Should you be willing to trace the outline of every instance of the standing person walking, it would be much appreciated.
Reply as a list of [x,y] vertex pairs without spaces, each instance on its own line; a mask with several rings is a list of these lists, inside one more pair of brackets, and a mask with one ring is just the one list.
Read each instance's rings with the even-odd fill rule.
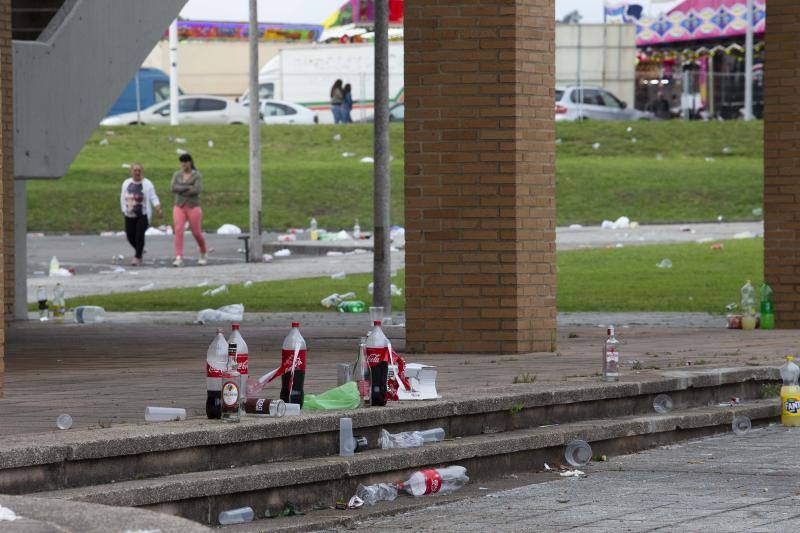
[[343,91],[344,95],[342,106],[342,121],[345,123],[352,123],[353,121],[351,115],[353,104],[352,91],[351,84],[347,83],[344,87]]
[[132,266],[141,266],[145,242],[145,234],[152,218],[153,208],[160,216],[164,215],[152,181],[143,176],[143,166],[139,163],[134,163],[131,167],[131,176],[123,182],[120,197],[120,206],[124,217],[126,237],[128,241],[135,250],[135,255],[131,263]]
[[172,178],[171,189],[175,194],[175,204],[173,208],[174,240],[175,254],[174,267],[183,267],[184,230],[186,221],[188,220],[191,232],[198,245],[200,254],[198,265],[207,265],[206,244],[202,231],[202,210],[200,206],[200,196],[202,189],[202,175],[196,168],[190,154],[184,153],[179,158],[181,169],[175,172]]
[[337,79],[333,85],[330,92],[331,104],[331,109],[335,124],[343,123],[343,107],[344,97],[343,82],[341,79]]

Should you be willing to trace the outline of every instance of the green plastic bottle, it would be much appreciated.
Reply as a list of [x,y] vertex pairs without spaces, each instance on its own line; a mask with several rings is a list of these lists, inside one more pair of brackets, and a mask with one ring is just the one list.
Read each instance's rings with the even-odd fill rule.
[[774,329],[775,319],[773,298],[774,294],[772,289],[766,282],[760,288],[760,328],[762,329],[769,330]]
[[364,301],[357,300],[348,300],[340,303],[337,307],[339,312],[356,313],[361,313],[366,311],[367,307]]

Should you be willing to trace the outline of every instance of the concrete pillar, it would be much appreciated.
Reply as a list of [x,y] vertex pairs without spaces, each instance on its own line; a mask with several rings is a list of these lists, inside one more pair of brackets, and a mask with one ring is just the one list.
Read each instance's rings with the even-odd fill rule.
[[14,318],[18,320],[28,320],[27,299],[27,184],[26,180],[14,180],[14,240],[15,266]]
[[405,122],[406,315],[408,352],[519,353],[555,350],[556,306],[554,135],[554,0],[406,0],[404,15],[406,117]]
[[[0,296],[5,319],[11,316],[13,306],[14,286],[13,198],[14,190],[13,151],[13,90],[11,19],[11,0],[0,0],[0,258],[0,270]],[[6,320],[0,320],[0,398],[3,398],[3,384],[5,345]]]
[[766,44],[764,106],[764,277],[775,292],[776,328],[800,328],[800,126],[800,109],[797,105],[797,95],[800,88],[800,35],[797,30],[800,25],[800,4],[793,0],[769,0],[769,22],[765,38]]

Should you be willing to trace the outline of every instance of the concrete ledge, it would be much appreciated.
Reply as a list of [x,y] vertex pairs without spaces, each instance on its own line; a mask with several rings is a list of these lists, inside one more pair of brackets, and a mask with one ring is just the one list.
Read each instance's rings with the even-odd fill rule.
[[163,533],[199,533],[212,531],[209,528],[185,519],[140,509],[113,507],[88,503],[30,497],[0,495],[0,505],[10,509],[23,518],[12,522],[3,522],[0,528],[5,533],[52,533],[71,531],[85,533],[107,533],[113,531],[141,531],[159,531]]

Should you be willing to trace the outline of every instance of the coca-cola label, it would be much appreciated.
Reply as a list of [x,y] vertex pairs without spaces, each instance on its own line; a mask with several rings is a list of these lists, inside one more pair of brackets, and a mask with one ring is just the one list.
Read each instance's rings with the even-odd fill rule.
[[237,354],[237,368],[238,372],[242,375],[249,375],[248,368],[248,354],[243,354],[239,353],[241,354]]
[[223,374],[223,370],[215,367],[207,363],[207,377],[210,378],[221,378]]
[[426,470],[421,471],[425,478],[425,494],[433,494],[439,492],[442,486],[442,477],[436,469],[430,469]]
[[389,358],[388,347],[381,347],[377,348],[371,347],[366,347],[367,360],[370,367],[374,366],[384,361],[388,362]]
[[[290,349],[282,349],[282,368],[284,369],[284,373],[291,372],[292,368],[292,363],[295,351]],[[306,371],[306,350],[300,350],[297,357],[297,361],[295,361],[295,371]]]
[[222,398],[224,406],[232,407],[236,405],[239,401],[239,388],[237,384],[233,381],[227,381],[223,384],[222,393]]

